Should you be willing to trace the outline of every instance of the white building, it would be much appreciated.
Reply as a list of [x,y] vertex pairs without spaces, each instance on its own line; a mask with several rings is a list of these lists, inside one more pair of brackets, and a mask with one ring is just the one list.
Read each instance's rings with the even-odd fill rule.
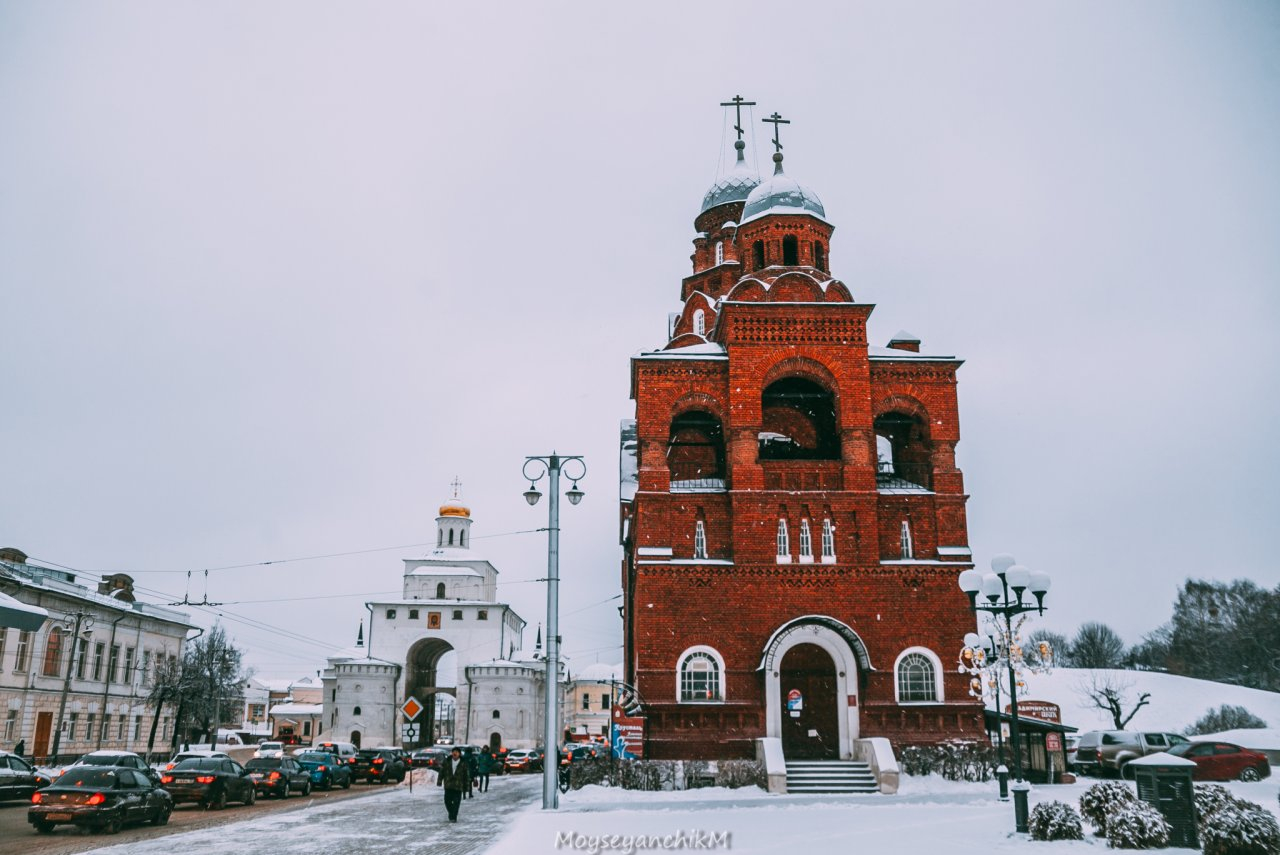
[[[330,658],[323,679],[323,728],[328,738],[365,745],[404,744],[407,748],[432,741],[437,694],[445,693],[456,697],[455,740],[464,740],[466,723],[479,721],[471,708],[474,692],[468,690],[467,671],[475,665],[511,658],[522,646],[522,635],[526,622],[506,604],[497,601],[497,568],[471,548],[471,511],[456,498],[439,510],[437,546],[426,558],[404,559],[400,599],[365,603],[371,613],[367,641],[362,630],[356,646]],[[416,719],[420,736],[414,740],[401,740],[401,705],[412,695],[425,709]],[[514,696],[534,697],[531,684],[518,693],[514,684],[508,691]],[[490,738],[489,730],[469,734],[473,741]]]
[[570,674],[564,693],[565,698],[563,718],[565,731],[573,741],[608,741],[615,685],[622,679],[622,666],[597,663],[585,667],[576,674]]

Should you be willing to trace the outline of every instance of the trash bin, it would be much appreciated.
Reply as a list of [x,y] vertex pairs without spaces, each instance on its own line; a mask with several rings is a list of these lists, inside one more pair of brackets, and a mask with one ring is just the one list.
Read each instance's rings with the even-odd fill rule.
[[1192,780],[1195,762],[1161,752],[1130,761],[1125,768],[1131,771],[1136,781],[1138,798],[1156,807],[1170,825],[1170,846],[1199,849],[1193,785]]

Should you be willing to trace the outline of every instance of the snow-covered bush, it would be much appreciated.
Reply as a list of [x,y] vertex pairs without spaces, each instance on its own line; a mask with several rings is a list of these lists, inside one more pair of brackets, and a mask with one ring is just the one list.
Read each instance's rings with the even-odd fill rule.
[[1143,849],[1164,848],[1169,844],[1170,826],[1158,809],[1147,802],[1133,800],[1108,815],[1106,835],[1109,847],[1119,849]]
[[1205,855],[1280,855],[1280,825],[1272,814],[1259,805],[1233,798],[1230,803],[1223,804],[1213,813],[1203,818],[1200,825],[1200,839]]
[[767,789],[767,777],[764,763],[756,760],[722,760],[718,762],[715,777],[716,786],[729,788],[756,787]]
[[1106,836],[1109,817],[1122,807],[1137,800],[1129,785],[1116,781],[1107,781],[1092,785],[1080,797],[1080,812],[1095,828],[1098,836]]
[[1223,807],[1231,804],[1236,800],[1231,791],[1221,784],[1201,784],[1194,786],[1194,799],[1197,816],[1202,821]]
[[1028,822],[1031,839],[1039,841],[1066,840],[1083,840],[1083,831],[1081,818],[1071,806],[1059,801],[1052,801],[1036,805],[1031,811]]
[[960,741],[926,745],[903,746],[899,760],[900,770],[906,775],[923,776],[936,773],[949,780],[984,782],[992,779],[999,762],[995,749],[988,744]]

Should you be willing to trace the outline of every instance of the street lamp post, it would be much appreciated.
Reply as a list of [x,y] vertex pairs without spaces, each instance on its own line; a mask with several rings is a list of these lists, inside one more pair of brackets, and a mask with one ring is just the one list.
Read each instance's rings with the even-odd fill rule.
[[[1000,554],[991,559],[992,572],[985,574],[975,569],[967,569],[960,574],[959,585],[968,597],[971,611],[990,614],[1003,634],[1005,641],[1003,655],[1008,671],[1011,708],[1011,749],[1015,775],[1014,794],[1016,831],[1027,833],[1027,786],[1023,778],[1015,661],[1019,656],[1015,642],[1014,617],[1034,610],[1043,615],[1045,595],[1050,587],[1050,575],[1043,571],[1032,571],[1016,562],[1012,555]],[[1035,603],[1024,602],[1023,597],[1028,590],[1035,596]]]
[[536,485],[545,475],[549,478],[548,570],[546,662],[545,683],[545,715],[543,773],[543,809],[553,810],[558,808],[559,726],[558,680],[559,648],[558,618],[559,552],[559,481],[562,470],[573,483],[565,495],[573,505],[578,505],[584,494],[576,483],[586,475],[586,466],[581,456],[553,454],[546,456],[528,456],[522,470],[524,477],[530,481],[529,489],[522,494],[531,506],[536,504],[542,496]]
[[[79,642],[81,630],[83,624],[87,633],[93,625],[95,619],[86,612],[75,612],[74,628],[70,630],[70,651],[68,656],[67,667],[61,692],[57,721],[57,727],[54,733],[52,751],[52,763],[56,764],[61,745],[61,737],[64,726],[64,717],[73,670],[75,666],[75,655]],[[68,628],[71,615],[67,615],[62,624],[63,628]]]

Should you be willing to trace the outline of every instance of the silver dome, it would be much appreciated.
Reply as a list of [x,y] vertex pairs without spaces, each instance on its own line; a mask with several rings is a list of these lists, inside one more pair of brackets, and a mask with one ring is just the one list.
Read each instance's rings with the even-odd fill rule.
[[760,177],[749,169],[743,161],[739,161],[735,168],[719,179],[707,192],[704,196],[699,214],[716,206],[746,200],[751,193],[760,183]]
[[781,163],[779,163],[773,176],[752,190],[747,198],[742,217],[743,222],[768,212],[779,214],[800,214],[809,213],[825,219],[825,210],[820,200],[814,192],[802,186],[782,172]]

